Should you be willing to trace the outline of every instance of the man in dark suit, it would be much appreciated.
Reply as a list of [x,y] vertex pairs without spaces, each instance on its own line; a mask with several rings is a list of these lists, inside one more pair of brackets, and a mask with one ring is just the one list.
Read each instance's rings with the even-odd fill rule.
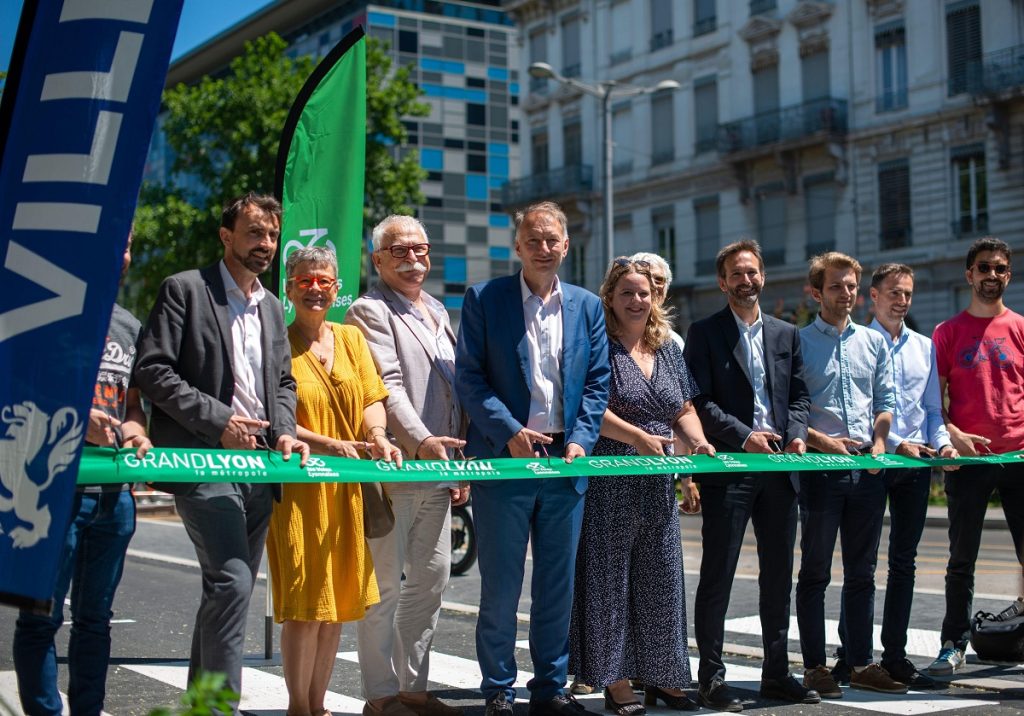
[[[250,193],[230,201],[224,209],[219,236],[224,248],[223,260],[211,266],[170,276],[162,285],[142,339],[136,369],[137,384],[153,404],[150,431],[154,445],[197,448],[252,449],[274,447],[286,460],[297,451],[305,464],[309,446],[295,439],[295,388],[281,304],[257,280],[274,258],[280,233],[281,205],[272,197]],[[203,592],[193,633],[189,673],[190,683],[198,672],[225,672],[230,687],[240,693],[246,614],[263,551],[273,500],[280,492],[279,485],[215,482],[159,485],[176,496],[175,504],[196,550],[202,571]]]
[[[762,313],[758,299],[764,284],[764,267],[759,245],[753,241],[739,241],[721,249],[716,260],[719,287],[727,297],[728,307],[691,325],[686,341],[685,357],[702,393],[693,399],[706,435],[717,450],[731,452],[803,454],[806,450],[808,394],[804,381],[799,334],[796,327]],[[725,614],[747,523],[752,520],[758,544],[760,608],[764,653],[761,688],[762,697],[798,703],[819,703],[820,695],[798,683],[788,672],[787,643],[797,511],[798,482],[787,473],[758,473],[745,475],[717,474],[698,476],[704,513],[702,531],[703,557],[695,604],[696,637],[700,654],[698,677],[700,702],[713,710],[741,712],[743,702],[725,682],[726,669],[722,660]]]
[[[599,298],[581,288],[560,282],[556,273],[568,249],[567,219],[556,203],[542,202],[517,213],[515,249],[523,265],[521,272],[470,287],[465,297],[456,356],[456,390],[471,419],[465,452],[478,457],[533,457],[542,453],[560,454],[568,462],[593,450],[607,403],[610,368],[603,310]],[[530,640],[535,676],[529,683],[531,716],[574,716],[585,711],[565,690],[575,557],[581,526],[586,478],[524,479],[473,483],[474,515],[478,538],[481,593],[476,638],[487,716],[512,716],[515,679],[516,608],[523,583],[527,543],[531,541],[533,559]]]

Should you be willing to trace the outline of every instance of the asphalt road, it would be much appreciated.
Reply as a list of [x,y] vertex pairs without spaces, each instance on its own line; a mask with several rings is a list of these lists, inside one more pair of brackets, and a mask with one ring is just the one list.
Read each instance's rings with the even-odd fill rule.
[[[199,579],[193,551],[180,524],[174,520],[142,518],[134,540],[115,607],[112,662],[108,679],[107,712],[116,716],[146,713],[155,706],[174,704],[182,696],[193,616],[199,593]],[[727,625],[729,682],[747,692],[746,712],[827,715],[871,712],[893,714],[953,713],[976,714],[1016,714],[1024,712],[1024,666],[986,666],[971,658],[968,666],[957,674],[955,684],[937,691],[894,697],[845,690],[844,699],[815,706],[788,706],[758,698],[760,636],[757,621],[756,551],[750,530],[730,603]],[[479,576],[475,569],[451,581],[436,638],[431,665],[431,686],[440,696],[466,708],[467,716],[484,716],[476,686],[479,682],[474,643],[475,610],[479,592]],[[279,628],[274,627],[273,656],[264,660],[266,580],[260,580],[251,606],[247,647],[250,663],[244,677],[243,710],[257,715],[283,714],[287,702],[278,651]],[[945,531],[940,528],[927,528],[920,551],[918,589],[912,618],[909,650],[918,666],[927,665],[937,652],[945,558]],[[975,608],[999,611],[1016,595],[1019,575],[1008,532],[989,529],[984,535]],[[348,625],[344,632],[332,681],[329,707],[335,714],[360,712],[361,706],[358,666],[355,657],[355,629]],[[0,702],[15,704],[13,667],[9,645],[16,615],[13,609],[0,609]],[[692,626],[692,604],[700,561],[700,518],[682,517],[688,608]],[[521,599],[519,666],[526,670],[531,668],[526,641],[528,637],[529,589]],[[838,619],[839,554],[827,600],[827,619]],[[602,712],[602,700],[596,695],[582,699],[590,711]],[[58,654],[66,654],[67,628],[59,634]],[[878,585],[884,585],[885,558],[880,559]],[[61,668],[60,688],[67,688],[67,669]],[[882,589],[877,594],[877,621],[881,618]],[[790,642],[791,653],[800,650],[796,640]],[[655,714],[670,713],[663,707],[650,710]]]

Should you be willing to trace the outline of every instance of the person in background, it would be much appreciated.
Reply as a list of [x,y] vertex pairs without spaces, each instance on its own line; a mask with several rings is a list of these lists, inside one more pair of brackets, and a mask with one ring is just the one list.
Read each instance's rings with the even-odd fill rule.
[[[630,678],[645,684],[645,704],[653,706],[660,700],[678,711],[698,708],[682,689],[690,686],[682,552],[673,474],[591,477],[578,552],[570,640],[569,669],[581,683],[604,688],[605,708],[621,716],[639,716],[646,711],[633,694]],[[669,321],[655,298],[651,265],[622,256],[611,264],[600,291],[608,334],[611,371],[609,400],[593,455],[670,455],[676,434],[693,453],[714,456],[714,448],[707,442],[690,399],[698,392],[678,346],[668,338]],[[695,503],[700,499],[689,477],[683,480],[684,500]]]
[[[715,258],[719,287],[726,297],[726,308],[691,325],[688,333],[686,355],[700,392],[693,400],[706,433],[717,450],[766,454],[781,452],[803,454],[806,450],[809,397],[805,382],[799,332],[790,324],[763,313],[758,302],[765,283],[764,263],[758,243],[747,240],[726,245]],[[722,655],[725,621],[733,581],[748,522],[753,522],[758,547],[759,575],[759,605],[764,655],[760,692],[763,697],[795,703],[819,703],[820,696],[790,676],[787,650],[799,480],[794,473],[706,474],[699,477],[703,506],[701,575],[695,598],[695,629],[700,658],[698,675],[700,703],[714,710],[736,712],[743,710],[741,696],[725,682],[726,668]]]
[[[288,716],[325,716],[324,701],[336,657],[343,622],[361,620],[379,599],[372,558],[364,534],[362,494],[360,483],[285,483],[281,501],[274,506],[267,543],[276,620],[283,623],[281,635],[282,664],[289,697]],[[337,264],[334,252],[324,246],[295,249],[286,259],[286,292],[295,309],[295,319],[287,330],[298,397],[296,411],[297,434],[316,454],[355,458],[364,450],[373,458],[401,463],[401,454],[387,439],[384,401],[389,395],[375,368],[366,342],[359,329],[326,321],[327,313],[338,293]],[[365,713],[374,711],[368,702]]]
[[[64,621],[65,599],[70,589],[71,626],[67,660],[69,673],[68,702],[72,714],[101,714],[103,707],[111,643],[112,604],[122,574],[127,548],[135,530],[135,502],[127,484],[78,485],[74,494],[54,591],[52,614],[45,616],[22,610],[17,618],[13,642],[13,654],[21,706],[28,716],[59,716],[63,709],[57,682],[57,659],[54,637]],[[85,439],[88,444],[133,449],[141,459],[152,446],[146,434],[146,419],[132,373],[142,326],[132,314],[115,303],[112,313],[101,358]],[[131,264],[132,235],[130,231],[123,257],[121,276],[122,282]]]
[[[652,297],[655,303],[662,307],[667,297],[667,292],[672,283],[673,275],[671,268],[666,260],[657,254],[646,252],[638,252],[630,256],[631,260],[647,262],[651,269],[651,274],[654,285]],[[668,336],[674,341],[681,351],[685,349],[685,342],[682,336],[670,327]]]
[[[608,345],[600,299],[581,288],[560,282],[556,273],[570,246],[565,214],[557,204],[543,201],[516,213],[515,251],[522,262],[521,272],[472,286],[465,295],[456,354],[456,391],[471,420],[467,436],[467,451],[471,456],[530,458],[549,452],[569,462],[593,450],[608,399]],[[528,543],[533,548],[530,647],[535,676],[530,681],[530,716],[576,716],[585,711],[565,689],[569,626],[576,550],[579,536],[587,477],[564,479],[481,481],[473,484],[474,518],[478,536],[481,595],[476,637],[487,716],[512,716],[516,676],[516,613],[523,582]]]
[[[465,417],[454,390],[455,337],[445,307],[422,288],[430,272],[430,243],[423,225],[414,217],[391,215],[373,229],[373,263],[380,277],[376,285],[348,308],[344,321],[361,329],[389,395],[386,402],[387,428],[407,458],[446,460],[464,445]],[[428,690],[430,652],[451,567],[451,506],[465,503],[469,496],[469,485],[423,481],[419,483],[390,483],[385,486],[396,517],[394,529],[385,536],[369,540],[381,599],[357,625],[360,670],[364,696],[375,712],[405,716],[459,716],[461,710],[447,705]]]
[[[940,396],[949,397],[945,417],[952,446],[963,456],[1024,450],[1024,317],[1005,306],[1003,297],[1011,278],[1012,251],[1007,243],[992,236],[976,240],[967,251],[965,278],[971,289],[971,299],[967,309],[937,326],[933,334],[938,370]],[[1024,569],[1024,462],[991,465],[970,465],[945,475],[950,545],[945,584],[945,612],[940,633],[941,651],[928,669],[931,675],[948,676],[961,667],[969,639],[974,587],[974,573],[989,497],[998,489],[1018,560]],[[1024,614],[1024,595],[1000,613],[1004,618]]]

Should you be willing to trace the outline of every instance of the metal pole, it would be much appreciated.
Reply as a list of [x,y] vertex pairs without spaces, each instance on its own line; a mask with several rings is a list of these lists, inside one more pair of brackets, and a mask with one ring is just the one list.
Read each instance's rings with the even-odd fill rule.
[[604,144],[604,166],[603,179],[604,201],[604,216],[606,272],[615,256],[613,227],[614,221],[613,178],[613,149],[611,99],[611,87],[607,85],[600,85],[603,118]]

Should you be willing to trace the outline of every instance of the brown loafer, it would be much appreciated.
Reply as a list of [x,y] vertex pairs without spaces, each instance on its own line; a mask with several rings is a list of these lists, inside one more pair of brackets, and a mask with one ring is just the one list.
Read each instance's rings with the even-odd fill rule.
[[461,708],[451,706],[438,699],[433,693],[427,692],[426,701],[421,701],[411,698],[404,694],[400,693],[398,697],[402,705],[414,712],[418,716],[462,716],[463,712]]

